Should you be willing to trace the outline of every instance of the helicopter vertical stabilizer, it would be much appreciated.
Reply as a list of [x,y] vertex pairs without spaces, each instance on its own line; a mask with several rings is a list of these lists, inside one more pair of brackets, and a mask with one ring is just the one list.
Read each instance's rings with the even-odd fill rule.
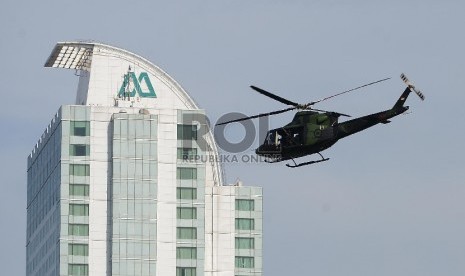
[[411,90],[408,86],[401,95],[395,104],[393,108],[394,109],[396,109],[404,107],[404,104],[408,97],[411,91]]

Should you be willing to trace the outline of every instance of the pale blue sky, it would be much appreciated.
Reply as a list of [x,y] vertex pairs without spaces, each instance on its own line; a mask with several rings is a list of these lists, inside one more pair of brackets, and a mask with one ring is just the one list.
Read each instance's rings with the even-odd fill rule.
[[[173,76],[206,110],[213,121],[224,113],[234,111],[253,114],[285,107],[254,92],[247,87],[252,84],[268,89],[296,102],[307,102],[391,75],[392,80],[322,104],[317,107],[360,116],[391,107],[405,87],[398,77],[402,71],[427,95],[425,103],[413,96],[407,100],[413,114],[394,118],[391,124],[378,126],[341,141],[324,153],[331,161],[291,171],[282,164],[226,164],[226,173],[229,183],[240,177],[246,185],[255,185],[264,187],[265,229],[265,276],[292,275],[407,275],[412,276],[438,275],[465,276],[465,186],[464,157],[465,39],[463,35],[465,2],[460,1],[180,1],[14,1],[6,0],[0,10],[2,107],[0,111],[2,187],[0,198],[1,237],[0,266],[4,275],[25,275],[26,185],[26,157],[60,105],[74,103],[77,81],[72,71],[42,68],[56,41],[92,39],[129,50],[149,59]],[[271,118],[271,127],[277,127],[291,120],[291,113]],[[240,139],[240,129],[231,125],[227,133],[233,139]]]

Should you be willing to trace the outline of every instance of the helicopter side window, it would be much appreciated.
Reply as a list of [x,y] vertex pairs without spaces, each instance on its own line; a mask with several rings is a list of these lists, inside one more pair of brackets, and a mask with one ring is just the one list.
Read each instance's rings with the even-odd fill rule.
[[295,145],[302,145],[303,141],[303,127],[299,127],[294,129],[293,128],[292,135],[293,136],[292,140]]
[[292,140],[295,144],[300,145],[302,142],[302,137],[300,136],[302,136],[298,131],[297,133],[293,133],[293,138]]
[[270,145],[273,143],[271,142],[273,139],[273,134],[272,132],[268,132],[264,143],[266,145]]
[[282,131],[282,135],[281,142],[283,146],[295,146],[302,145],[302,141],[303,129],[302,127],[295,127],[293,128],[283,128]]
[[273,130],[271,131],[269,131],[265,140],[265,144],[268,145],[270,145],[279,146],[281,142],[282,137],[281,136],[277,131]]

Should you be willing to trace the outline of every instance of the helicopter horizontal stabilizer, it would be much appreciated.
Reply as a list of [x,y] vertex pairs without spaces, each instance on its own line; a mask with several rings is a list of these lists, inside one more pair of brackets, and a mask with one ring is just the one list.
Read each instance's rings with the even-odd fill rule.
[[416,93],[421,100],[424,100],[425,98],[424,94],[422,94],[420,90],[416,89],[415,87],[409,80],[403,72],[400,76],[401,78],[404,82],[409,88],[412,91]]
[[381,121],[382,124],[387,124],[392,122],[389,120],[384,120],[386,121]]

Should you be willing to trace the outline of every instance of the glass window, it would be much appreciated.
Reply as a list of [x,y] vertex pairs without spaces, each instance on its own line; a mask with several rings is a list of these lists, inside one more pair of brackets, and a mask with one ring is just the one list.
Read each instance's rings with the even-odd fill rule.
[[235,221],[235,228],[238,230],[254,230],[254,219],[244,218],[236,218]]
[[186,179],[197,179],[197,169],[195,168],[177,168],[177,179],[185,180]]
[[69,224],[68,227],[68,235],[79,236],[88,236],[89,234],[89,225],[85,224]]
[[90,134],[90,122],[86,121],[71,121],[70,124],[70,132],[71,136],[89,136]]
[[89,185],[85,184],[70,184],[69,187],[69,195],[72,196],[89,196]]
[[69,204],[69,215],[82,216],[88,216],[89,214],[89,205],[87,204]]
[[177,158],[183,160],[190,160],[194,159],[197,155],[197,149],[195,148],[177,148]]
[[236,237],[235,240],[235,248],[238,249],[254,249],[254,238],[248,238]]
[[88,264],[68,264],[68,275],[73,276],[88,276]]
[[80,164],[70,164],[69,173],[70,175],[79,176],[89,176],[90,174],[90,165]]
[[197,199],[197,190],[196,188],[178,187],[177,190],[177,199],[180,199],[193,200]]
[[197,257],[197,248],[193,247],[178,247],[176,253],[177,259],[196,259]]
[[197,219],[197,209],[194,207],[177,207],[177,219]]
[[190,125],[178,124],[177,127],[177,139],[180,140],[197,140],[197,126],[195,125]]
[[176,270],[176,276],[196,276],[196,268],[194,267],[177,267]]
[[254,200],[248,199],[236,199],[235,202],[235,209],[241,211],[254,211]]
[[253,257],[249,257],[237,256],[235,258],[235,266],[238,268],[254,268],[254,259]]
[[197,229],[194,227],[177,227],[177,238],[180,239],[196,239],[197,237]]
[[68,247],[68,253],[69,255],[82,256],[88,256],[88,245],[86,244],[69,244]]
[[81,144],[74,144],[70,145],[70,156],[89,156],[90,154],[90,147],[89,145]]

